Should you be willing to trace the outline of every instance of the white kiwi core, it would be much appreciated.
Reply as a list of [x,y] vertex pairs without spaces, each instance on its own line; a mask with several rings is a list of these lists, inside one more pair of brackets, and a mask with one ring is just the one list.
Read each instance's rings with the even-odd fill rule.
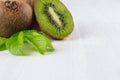
[[52,7],[49,7],[48,10],[50,14],[51,14],[54,21],[60,26],[62,26],[62,23],[59,18],[61,17],[56,13]]

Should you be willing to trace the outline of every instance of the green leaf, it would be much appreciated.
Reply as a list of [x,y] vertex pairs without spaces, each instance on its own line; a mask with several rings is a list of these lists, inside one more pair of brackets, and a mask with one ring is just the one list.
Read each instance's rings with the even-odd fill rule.
[[7,38],[0,37],[0,51],[6,50],[6,45],[5,45]]
[[34,30],[28,30],[30,31],[25,31],[25,37],[24,35],[25,41],[26,41],[31,45],[42,54],[45,54],[46,51],[53,51],[54,50],[51,43],[50,43],[49,39],[38,32]]
[[23,50],[23,39],[24,33],[22,32],[18,32],[20,33],[17,33],[13,35],[8,39],[7,38],[6,45],[7,48],[13,55],[22,56],[24,55]]
[[46,47],[47,51],[54,51],[54,49],[48,37],[44,36],[43,36],[45,39],[47,43]]
[[42,35],[44,35],[42,36],[46,39],[47,45],[47,51],[54,51],[54,49],[49,39],[49,36],[42,32],[37,32]]
[[48,37],[45,33],[42,32],[39,32],[40,35],[41,33],[46,40],[47,44],[47,51],[54,51],[54,49],[49,39],[49,35]]

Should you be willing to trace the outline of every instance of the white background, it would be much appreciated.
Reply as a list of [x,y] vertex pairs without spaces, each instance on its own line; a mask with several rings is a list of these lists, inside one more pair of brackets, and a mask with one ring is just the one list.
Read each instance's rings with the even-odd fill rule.
[[120,0],[63,0],[61,1],[65,4],[72,14],[74,19],[75,24],[75,28],[73,32],[66,40],[62,41],[54,41],[52,42],[54,47],[55,47],[55,52],[51,53],[48,55],[42,56],[35,52],[31,56],[25,57],[17,57],[13,56],[7,51],[0,52],[0,80],[120,80]]

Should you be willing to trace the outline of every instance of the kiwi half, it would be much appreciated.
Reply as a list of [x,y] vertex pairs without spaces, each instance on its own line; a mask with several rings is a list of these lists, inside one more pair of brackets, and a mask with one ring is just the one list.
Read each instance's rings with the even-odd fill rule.
[[64,4],[58,0],[37,0],[35,4],[35,12],[36,18],[40,27],[41,31],[42,31],[47,34],[53,38],[58,39],[64,39],[66,37],[73,31],[74,25],[73,19],[71,14]]

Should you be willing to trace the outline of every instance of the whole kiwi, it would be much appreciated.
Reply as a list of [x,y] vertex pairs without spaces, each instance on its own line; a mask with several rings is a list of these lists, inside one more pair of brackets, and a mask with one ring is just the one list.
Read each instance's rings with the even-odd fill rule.
[[33,18],[32,20],[33,15],[33,11],[31,6],[29,5],[31,4],[29,4],[23,0],[0,0],[0,37],[9,37],[16,32],[27,29],[30,29],[30,25],[31,25]]

